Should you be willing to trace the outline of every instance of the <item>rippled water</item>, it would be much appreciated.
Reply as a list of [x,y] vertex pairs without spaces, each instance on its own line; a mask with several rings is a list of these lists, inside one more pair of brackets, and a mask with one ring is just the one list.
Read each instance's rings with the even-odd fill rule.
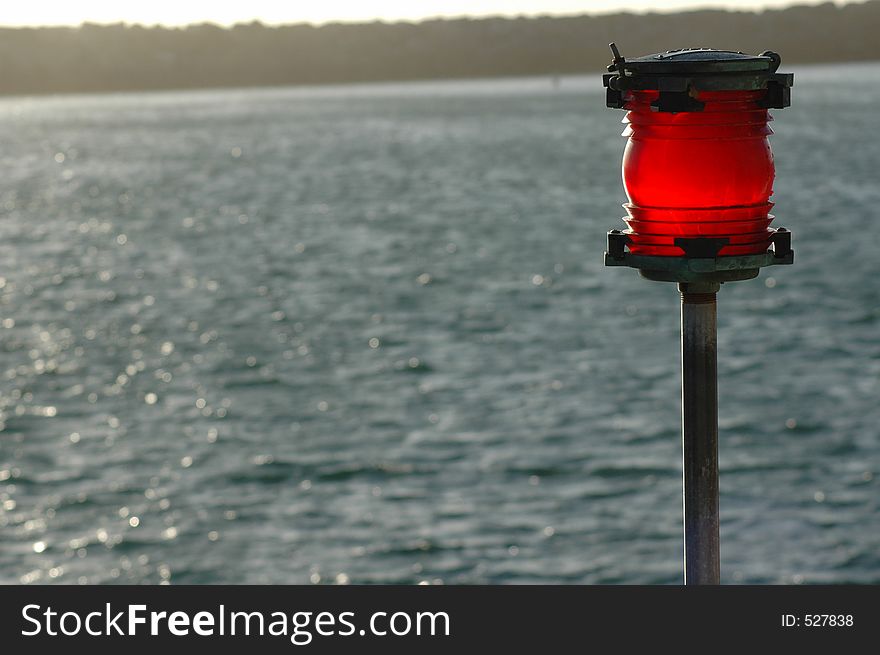
[[[633,271],[602,268],[604,232],[620,224],[620,112],[606,110],[597,79],[547,79],[0,100],[0,381],[0,582],[212,582],[678,583],[681,540],[678,342],[678,300],[674,285],[644,282]],[[880,65],[798,69],[793,108],[776,113],[777,223],[795,231],[796,266],[766,270],[758,281],[727,285],[719,296],[722,576],[726,582],[880,582],[878,483],[880,447],[880,250],[877,130]]]

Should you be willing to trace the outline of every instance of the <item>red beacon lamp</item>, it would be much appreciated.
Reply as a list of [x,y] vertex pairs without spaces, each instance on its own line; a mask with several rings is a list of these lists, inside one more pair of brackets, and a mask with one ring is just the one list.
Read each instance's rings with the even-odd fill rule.
[[609,230],[604,265],[633,267],[648,280],[677,282],[681,293],[682,351],[682,389],[685,584],[718,584],[720,576],[718,521],[716,295],[722,283],[755,278],[763,266],[794,263],[789,230],[773,226],[771,194],[775,171],[769,143],[769,109],[789,107],[793,74],[777,72],[782,58],[772,51],[757,55],[703,48],[675,50],[626,60],[611,43],[614,59],[603,79],[607,106],[627,110],[623,135],[628,137],[623,159],[623,182],[629,202],[624,205],[626,229]]

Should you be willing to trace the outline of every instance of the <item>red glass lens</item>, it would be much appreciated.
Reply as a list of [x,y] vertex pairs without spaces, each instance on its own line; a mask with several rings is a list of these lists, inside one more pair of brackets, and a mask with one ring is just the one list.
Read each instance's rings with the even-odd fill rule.
[[[771,133],[769,112],[758,105],[766,90],[699,92],[696,98],[705,104],[702,112],[658,112],[650,107],[658,97],[658,91],[635,91],[626,93],[627,127],[622,134],[629,137],[623,159],[623,182],[630,201],[625,207],[629,216],[624,219],[630,229],[630,251],[639,254],[682,256],[685,252],[671,243],[675,237],[727,237],[731,240],[718,255],[752,254],[764,252],[769,245],[769,237],[744,242],[745,235],[765,233],[773,218],[770,213],[774,166],[768,138]],[[670,240],[662,244],[645,242],[640,235],[665,236]]]

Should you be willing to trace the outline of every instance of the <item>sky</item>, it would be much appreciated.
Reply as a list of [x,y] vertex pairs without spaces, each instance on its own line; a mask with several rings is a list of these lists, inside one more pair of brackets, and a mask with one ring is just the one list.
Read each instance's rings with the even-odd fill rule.
[[302,22],[321,23],[333,21],[412,20],[443,16],[461,16],[605,13],[624,10],[635,11],[670,11],[703,7],[746,8],[778,7],[793,4],[818,4],[823,0],[632,0],[625,2],[618,0],[318,0],[108,0],[0,0],[0,25],[10,26],[77,25],[83,22],[110,23],[117,22],[174,25],[209,22],[225,25],[256,20],[269,24]]

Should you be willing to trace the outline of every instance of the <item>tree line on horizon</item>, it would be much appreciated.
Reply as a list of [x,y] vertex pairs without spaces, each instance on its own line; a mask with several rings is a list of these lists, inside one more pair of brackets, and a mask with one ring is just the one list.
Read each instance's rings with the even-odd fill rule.
[[208,23],[178,28],[85,24],[76,28],[0,28],[0,94],[29,94],[261,86],[527,75],[559,75],[598,72],[611,58],[607,43],[615,40],[626,57],[684,47],[712,47],[757,53],[770,49],[780,53],[785,64],[869,60],[880,59],[880,0],[855,4],[804,6],[758,12],[702,10],[671,14],[618,14],[523,18],[440,19],[415,22],[268,26],[256,22],[225,28]]

